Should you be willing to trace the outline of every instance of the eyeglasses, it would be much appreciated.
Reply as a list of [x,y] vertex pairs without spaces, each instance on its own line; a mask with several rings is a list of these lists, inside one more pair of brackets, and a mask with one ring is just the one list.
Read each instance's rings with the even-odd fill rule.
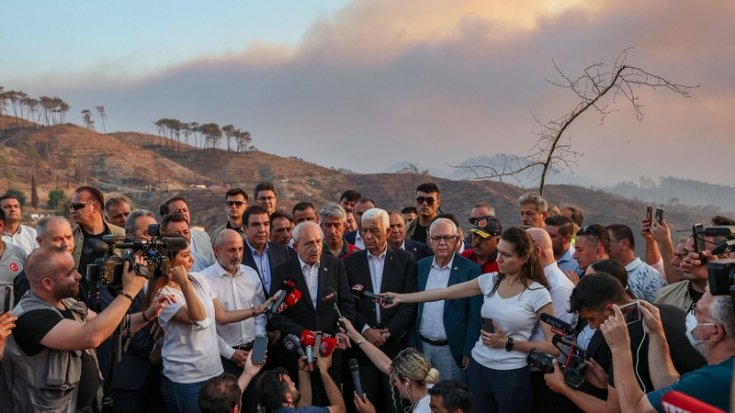
[[85,202],[83,203],[70,203],[68,204],[68,208],[73,210],[76,211],[77,211],[85,207],[86,205],[94,203],[95,202]]
[[435,199],[432,197],[417,196],[416,199],[417,204],[424,204],[424,203],[429,206],[431,206],[435,203]]
[[438,243],[443,240],[444,241],[448,243],[455,241],[457,239],[457,235],[437,235],[436,236],[432,236],[428,237],[434,242]]
[[225,202],[226,206],[230,207],[234,206],[239,207],[245,204],[245,202],[243,201],[227,201]]

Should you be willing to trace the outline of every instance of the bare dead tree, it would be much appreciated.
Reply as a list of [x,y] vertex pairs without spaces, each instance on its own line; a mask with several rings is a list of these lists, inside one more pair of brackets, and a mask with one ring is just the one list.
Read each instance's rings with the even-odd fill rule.
[[475,175],[475,179],[494,179],[513,178],[520,182],[519,178],[521,174],[539,174],[539,194],[543,194],[546,180],[549,172],[571,171],[581,153],[574,151],[572,147],[571,136],[567,133],[571,125],[582,115],[590,110],[598,113],[601,125],[605,120],[606,116],[617,111],[615,105],[619,98],[624,98],[633,107],[637,121],[642,121],[644,115],[637,91],[642,88],[657,89],[666,89],[689,99],[691,90],[700,85],[686,85],[673,82],[660,75],[649,72],[641,68],[627,63],[629,49],[624,49],[611,65],[601,60],[585,68],[582,74],[576,77],[569,76],[553,61],[554,66],[561,79],[557,81],[547,80],[552,85],[569,90],[579,101],[574,108],[560,117],[544,123],[534,116],[534,120],[541,128],[533,133],[539,138],[524,157],[501,155],[499,161],[490,165],[477,165],[455,166]]

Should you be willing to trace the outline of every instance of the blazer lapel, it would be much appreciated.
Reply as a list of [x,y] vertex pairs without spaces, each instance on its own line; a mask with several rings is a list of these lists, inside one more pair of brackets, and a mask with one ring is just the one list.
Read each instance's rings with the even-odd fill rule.
[[381,284],[380,291],[385,292],[390,290],[389,284],[391,280],[390,279],[392,274],[395,274],[394,268],[395,264],[395,255],[391,252],[390,248],[388,248],[384,262],[383,272],[381,276]]
[[363,289],[367,291],[374,292],[374,288],[371,275],[369,263],[369,258],[366,251],[364,254],[365,259],[360,260],[359,266],[360,264],[360,269],[359,273],[363,275],[361,282],[363,285]]

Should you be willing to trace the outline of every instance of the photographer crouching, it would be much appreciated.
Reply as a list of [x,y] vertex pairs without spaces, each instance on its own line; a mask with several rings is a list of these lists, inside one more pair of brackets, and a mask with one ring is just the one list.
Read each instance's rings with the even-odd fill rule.
[[[61,247],[42,247],[33,252],[28,258],[26,272],[31,289],[15,307],[16,327],[6,345],[0,390],[0,401],[5,412],[21,412],[42,411],[46,412],[97,411],[101,410],[101,397],[100,374],[94,349],[110,336],[122,321],[128,324],[131,332],[137,331],[160,313],[171,301],[170,297],[162,297],[144,312],[126,315],[133,299],[144,286],[146,279],[131,271],[129,263],[124,264],[121,292],[106,309],[98,314],[90,310],[81,302],[74,299],[78,294],[81,276],[71,254]],[[142,263],[142,259],[138,257],[135,262]]]

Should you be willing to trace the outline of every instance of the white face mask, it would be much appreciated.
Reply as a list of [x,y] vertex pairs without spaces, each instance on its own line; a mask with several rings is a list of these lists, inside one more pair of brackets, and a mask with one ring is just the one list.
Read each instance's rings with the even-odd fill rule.
[[699,323],[693,311],[690,311],[686,317],[686,330],[685,334],[691,345],[700,353],[704,356],[706,356],[705,342],[698,338],[694,334],[694,330],[700,327],[707,325],[717,325],[714,323]]

